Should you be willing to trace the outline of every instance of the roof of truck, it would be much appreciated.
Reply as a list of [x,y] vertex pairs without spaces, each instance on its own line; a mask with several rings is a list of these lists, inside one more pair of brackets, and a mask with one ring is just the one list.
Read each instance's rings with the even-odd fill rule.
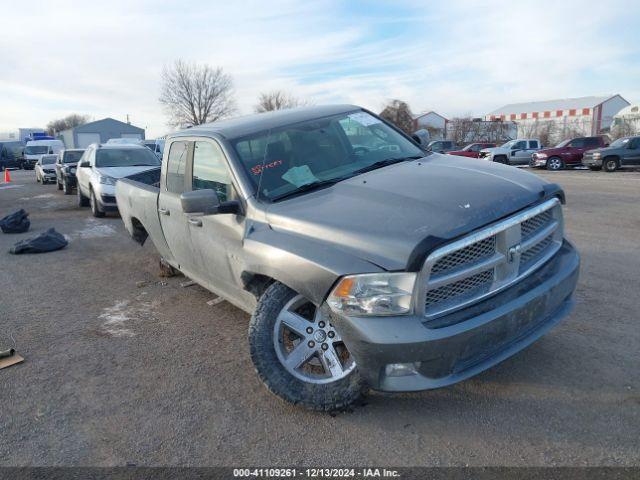
[[222,136],[227,139],[234,139],[269,129],[273,129],[300,122],[361,109],[357,106],[345,104],[343,105],[331,105],[303,107],[242,116],[200,125],[174,133],[172,136],[206,135],[214,133]]

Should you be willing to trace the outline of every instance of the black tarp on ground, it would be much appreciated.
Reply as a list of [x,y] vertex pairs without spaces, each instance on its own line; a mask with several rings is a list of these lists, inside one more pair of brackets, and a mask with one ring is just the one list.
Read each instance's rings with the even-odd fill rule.
[[29,229],[30,225],[30,221],[28,218],[28,213],[24,209],[20,209],[20,210],[11,214],[6,216],[0,220],[0,228],[3,233],[24,233]]
[[10,249],[10,253],[14,254],[33,253],[41,253],[58,250],[64,248],[68,243],[64,236],[59,233],[52,228],[34,238],[23,240],[18,242]]

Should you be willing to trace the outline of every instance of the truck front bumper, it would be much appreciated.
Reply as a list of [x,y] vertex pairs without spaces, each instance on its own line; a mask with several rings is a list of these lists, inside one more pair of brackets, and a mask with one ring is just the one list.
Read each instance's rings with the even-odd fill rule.
[[532,157],[529,163],[529,166],[534,168],[538,167],[546,167],[547,163],[547,157],[540,158],[536,157]]
[[531,344],[557,324],[569,313],[573,305],[572,295],[577,284],[580,260],[577,251],[566,240],[558,253],[542,267],[517,284],[483,301],[434,321],[418,316],[378,317],[348,317],[332,314],[332,319],[358,366],[358,370],[373,389],[385,391],[415,391],[442,387],[467,379],[499,363]]
[[600,158],[596,159],[592,158],[584,158],[583,156],[582,164],[587,167],[602,167],[602,159]]

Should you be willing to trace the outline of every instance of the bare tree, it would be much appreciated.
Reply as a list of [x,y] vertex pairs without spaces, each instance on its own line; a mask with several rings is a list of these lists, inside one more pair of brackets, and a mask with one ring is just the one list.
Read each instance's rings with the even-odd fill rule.
[[308,105],[308,102],[295,97],[281,90],[273,90],[275,91],[261,93],[257,103],[254,108],[255,112],[259,113],[278,110],[294,108],[300,106]]
[[214,68],[206,64],[200,65],[178,60],[172,66],[163,68],[161,94],[159,100],[169,117],[169,125],[177,127],[189,127],[215,121],[230,115],[235,112],[235,104],[231,77],[219,67]]
[[47,134],[53,136],[64,130],[85,124],[89,121],[89,116],[74,113],[67,116],[63,118],[53,120],[48,123],[46,128]]
[[413,115],[409,106],[405,101],[397,100],[391,100],[385,107],[379,115],[383,118],[408,134],[411,135],[415,129]]

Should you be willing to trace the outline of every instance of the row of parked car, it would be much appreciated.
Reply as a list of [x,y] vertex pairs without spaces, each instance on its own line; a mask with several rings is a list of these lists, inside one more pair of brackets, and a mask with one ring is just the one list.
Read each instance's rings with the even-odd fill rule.
[[610,172],[629,166],[640,166],[640,136],[626,137],[618,139],[611,143],[606,136],[592,136],[588,137],[579,137],[563,141],[554,147],[543,147],[539,139],[515,139],[498,146],[488,143],[472,143],[457,151],[452,141],[440,140],[430,142],[427,146],[427,150],[453,155],[478,158],[510,165],[526,165],[536,168],[545,168],[549,170],[560,170],[568,167],[585,166],[593,170],[603,170]]
[[63,191],[65,195],[72,195],[76,191],[78,198],[78,205],[82,207],[90,206],[94,216],[103,217],[107,211],[117,211],[115,196],[115,185],[118,178],[128,177],[155,169],[160,166],[160,158],[149,145],[139,141],[122,141],[118,140],[102,144],[92,144],[86,149],[63,149],[57,154],[42,155],[35,165],[36,181],[43,184],[56,183],[59,190]]

